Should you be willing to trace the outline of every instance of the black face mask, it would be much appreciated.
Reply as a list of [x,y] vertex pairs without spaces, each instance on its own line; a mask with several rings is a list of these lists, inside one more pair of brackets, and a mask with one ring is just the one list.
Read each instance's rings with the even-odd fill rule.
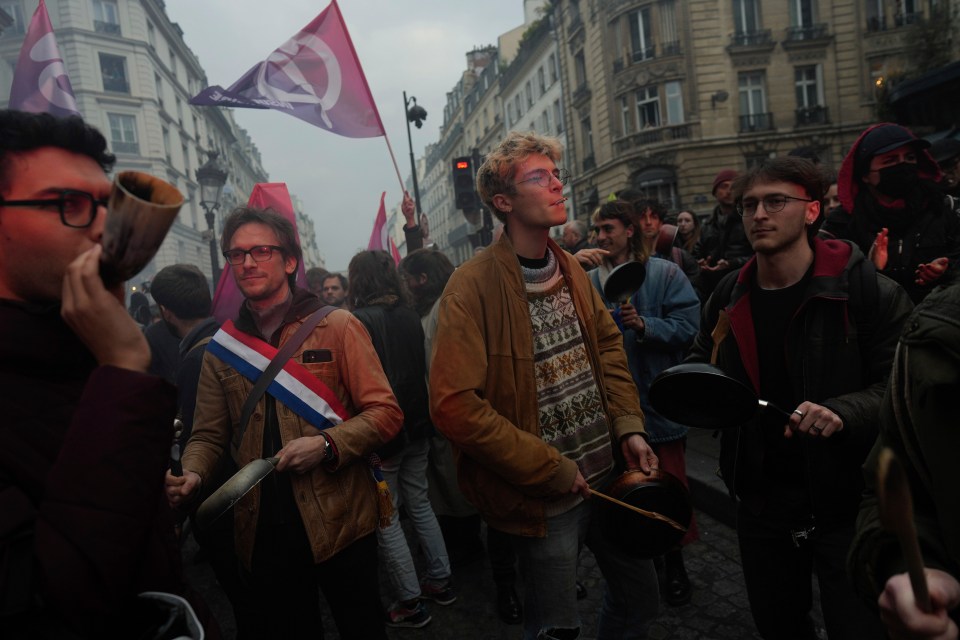
[[919,184],[918,166],[914,163],[900,163],[895,165],[879,169],[879,183],[876,187],[878,191],[892,198],[905,198],[911,194]]

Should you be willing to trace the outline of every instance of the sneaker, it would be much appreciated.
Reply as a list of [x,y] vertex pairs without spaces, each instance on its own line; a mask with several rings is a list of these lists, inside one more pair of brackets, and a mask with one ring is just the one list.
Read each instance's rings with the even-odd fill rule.
[[455,602],[457,598],[451,582],[448,578],[442,585],[434,585],[429,582],[425,582],[421,583],[421,598],[431,600],[438,604],[446,606]]
[[401,602],[394,603],[387,612],[386,617],[386,625],[390,627],[401,628],[421,628],[428,624],[432,619],[425,604],[421,601],[417,600],[413,607],[408,607]]

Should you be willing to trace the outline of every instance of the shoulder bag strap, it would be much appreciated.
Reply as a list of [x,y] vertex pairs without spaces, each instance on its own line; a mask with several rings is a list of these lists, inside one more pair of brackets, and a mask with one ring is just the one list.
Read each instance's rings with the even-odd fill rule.
[[326,316],[337,308],[327,304],[309,316],[295,333],[281,347],[268,366],[257,380],[250,392],[243,406],[239,423],[240,435],[233,441],[241,442],[250,417],[257,403],[278,373],[301,345],[313,330]]

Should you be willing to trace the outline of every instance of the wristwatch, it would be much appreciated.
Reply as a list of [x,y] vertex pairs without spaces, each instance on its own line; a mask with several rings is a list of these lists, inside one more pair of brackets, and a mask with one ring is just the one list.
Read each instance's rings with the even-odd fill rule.
[[323,434],[319,435],[324,439],[323,462],[327,462],[333,459],[333,449],[331,441]]

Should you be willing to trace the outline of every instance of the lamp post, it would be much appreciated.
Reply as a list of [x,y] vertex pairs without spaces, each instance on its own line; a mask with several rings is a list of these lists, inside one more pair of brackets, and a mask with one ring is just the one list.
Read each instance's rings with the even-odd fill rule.
[[196,177],[201,187],[201,198],[200,203],[205,212],[205,216],[208,227],[213,284],[215,288],[220,277],[217,243],[214,230],[215,212],[219,207],[221,194],[227,178],[228,172],[216,161],[219,155],[218,151],[208,151],[208,160],[196,170]]
[[419,214],[422,214],[419,195],[417,175],[410,128],[410,122],[414,122],[417,129],[422,128],[422,122],[427,118],[427,112],[423,107],[418,105],[414,96],[412,96],[408,99],[405,90],[403,94],[405,104],[406,116],[406,123],[412,175],[414,193],[414,197],[416,205],[417,217],[416,223],[419,223]]

